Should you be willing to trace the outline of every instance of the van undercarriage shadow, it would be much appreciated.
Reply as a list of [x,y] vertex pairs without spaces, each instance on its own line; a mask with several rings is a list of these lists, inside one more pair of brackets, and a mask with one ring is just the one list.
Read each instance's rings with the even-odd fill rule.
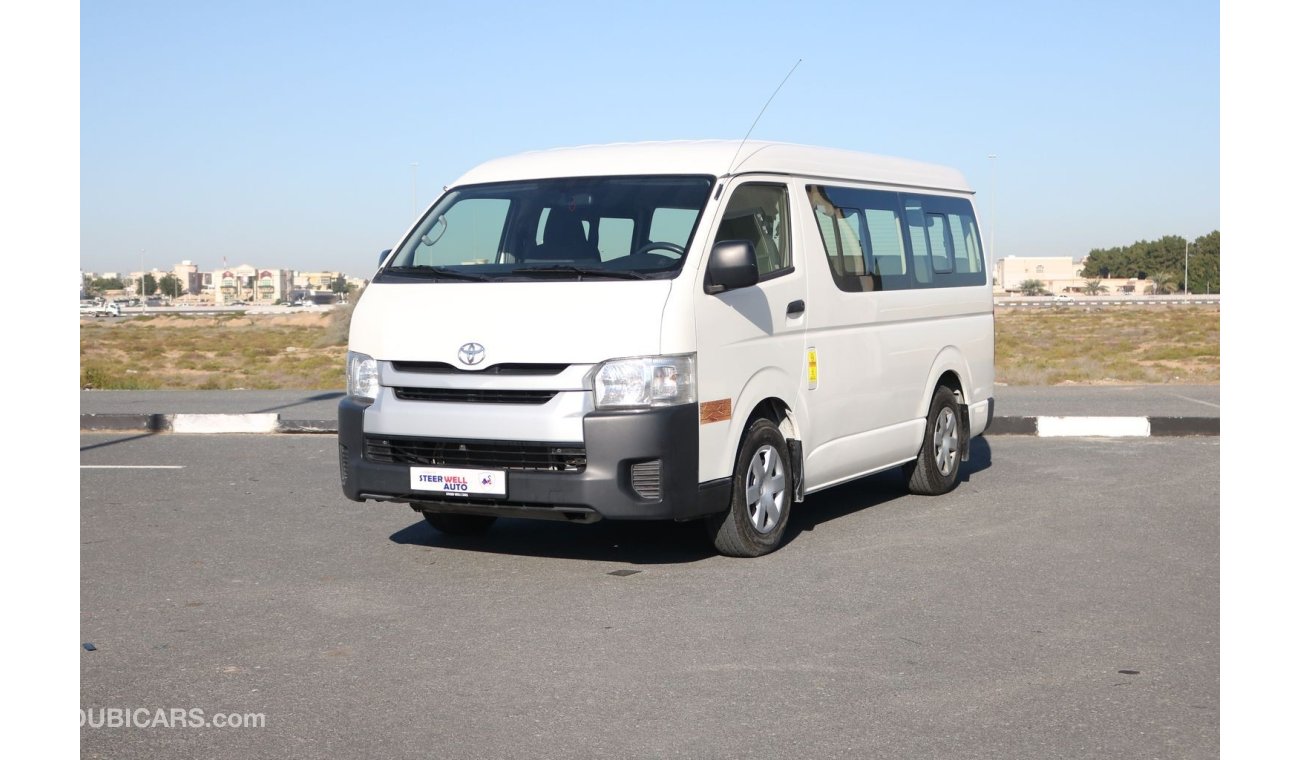
[[[487,553],[646,565],[690,563],[718,556],[700,522],[634,521],[603,521],[588,525],[544,521],[501,518],[482,536],[454,536],[439,532],[420,519],[388,537],[393,543]],[[899,467],[811,495],[792,512],[782,547],[822,524],[909,495]],[[992,454],[983,436],[972,439],[969,461],[962,463],[959,477],[961,484],[991,466]]]
[[[783,546],[796,539],[802,532],[814,530],[818,525],[910,495],[902,468],[898,467],[840,485],[811,495],[792,512]],[[984,436],[971,439],[969,460],[961,463],[958,475],[958,489],[974,475],[992,467],[992,451]]]

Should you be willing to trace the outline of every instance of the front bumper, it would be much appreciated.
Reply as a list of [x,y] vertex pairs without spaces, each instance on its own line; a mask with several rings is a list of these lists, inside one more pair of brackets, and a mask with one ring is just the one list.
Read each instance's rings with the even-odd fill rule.
[[[713,482],[702,487],[698,480],[698,405],[694,404],[647,410],[587,413],[582,420],[587,463],[582,471],[507,470],[506,497],[457,498],[429,492],[413,492],[410,487],[410,465],[367,460],[364,420],[368,405],[346,398],[339,403],[340,474],[343,492],[348,499],[408,502],[421,511],[463,513],[591,522],[601,519],[642,520],[686,520],[727,509],[730,497],[730,481]],[[633,489],[632,465],[659,461],[658,497],[646,498]]]

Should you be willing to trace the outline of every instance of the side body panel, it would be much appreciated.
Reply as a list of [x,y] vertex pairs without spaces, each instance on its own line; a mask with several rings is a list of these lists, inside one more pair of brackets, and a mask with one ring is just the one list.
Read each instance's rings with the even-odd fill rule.
[[[945,371],[958,375],[967,404],[990,397],[992,390],[993,334],[991,280],[982,286],[848,292],[836,286],[818,226],[805,193],[796,214],[807,234],[802,246],[807,252],[809,285],[807,346],[816,352],[819,373],[816,388],[801,388],[807,417],[799,421],[805,455],[805,491],[810,492],[911,460],[920,449],[932,391]],[[985,420],[972,418],[972,434],[982,433]]]

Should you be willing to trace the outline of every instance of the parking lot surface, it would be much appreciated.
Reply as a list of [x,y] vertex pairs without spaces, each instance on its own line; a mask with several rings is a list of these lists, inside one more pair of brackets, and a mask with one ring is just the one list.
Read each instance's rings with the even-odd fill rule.
[[793,512],[787,545],[756,561],[717,557],[695,524],[600,523],[588,526],[503,520],[482,538],[439,535],[404,505],[348,502],[339,492],[334,436],[83,436],[81,458],[81,641],[81,708],[180,709],[265,716],[262,728],[82,727],[85,757],[589,757],[1194,758],[1218,756],[1219,439],[978,439],[958,490],[939,498],[909,496],[896,470],[811,496]]

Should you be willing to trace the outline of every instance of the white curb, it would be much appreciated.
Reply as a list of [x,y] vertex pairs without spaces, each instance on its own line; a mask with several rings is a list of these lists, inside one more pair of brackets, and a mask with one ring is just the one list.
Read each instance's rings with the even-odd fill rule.
[[1038,416],[1037,421],[1037,433],[1039,437],[1150,437],[1151,427],[1148,417],[1082,417],[1078,416],[1062,417]]
[[172,421],[172,433],[276,433],[280,415],[272,413],[255,413],[253,414],[174,414]]

